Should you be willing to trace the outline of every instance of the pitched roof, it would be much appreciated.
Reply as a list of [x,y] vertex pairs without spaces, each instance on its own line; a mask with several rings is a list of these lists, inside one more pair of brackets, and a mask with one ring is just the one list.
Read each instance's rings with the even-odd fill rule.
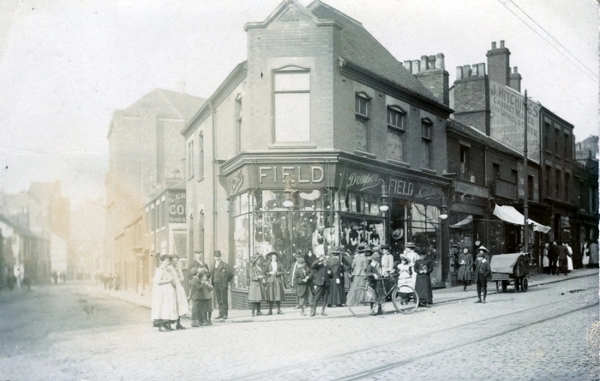
[[515,150],[499,142],[491,137],[486,135],[479,130],[473,127],[463,124],[452,119],[447,119],[447,130],[457,132],[469,137],[489,147],[505,153],[517,156],[522,157],[523,153]]
[[376,75],[391,82],[400,87],[418,94],[436,103],[441,104],[439,100],[390,53],[386,48],[363,27],[361,23],[353,19],[334,8],[317,0],[310,4],[307,8],[318,18],[322,20],[333,20],[340,24],[343,28],[341,32],[341,54],[343,59],[371,72]]
[[[206,99],[190,95],[184,93],[176,92],[159,88],[156,88],[135,102],[124,110],[125,114],[137,116],[143,110],[147,107],[148,102],[154,100],[161,103],[165,107],[171,110],[176,115],[184,119],[189,120],[198,110],[204,103]],[[161,106],[152,103],[152,107]]]

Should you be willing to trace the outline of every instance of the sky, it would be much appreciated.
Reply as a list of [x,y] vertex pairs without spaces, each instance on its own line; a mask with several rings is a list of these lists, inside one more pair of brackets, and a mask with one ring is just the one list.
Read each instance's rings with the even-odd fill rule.
[[[124,109],[156,87],[208,98],[236,65],[246,58],[246,34],[243,28],[247,22],[264,21],[279,4],[279,0],[158,0],[136,1],[112,0],[3,0],[0,4],[0,186],[7,194],[27,190],[30,182],[61,180],[64,195],[74,202],[104,196],[104,179],[108,166],[107,131],[114,110]],[[456,77],[456,66],[487,62],[486,54],[493,41],[504,40],[511,53],[511,66],[517,66],[523,78],[522,89],[546,107],[574,125],[577,142],[598,132],[598,8],[593,0],[330,0],[325,2],[357,20],[400,61],[418,59],[423,55],[443,53],[451,85]],[[312,1],[300,0],[300,4],[307,5]]]

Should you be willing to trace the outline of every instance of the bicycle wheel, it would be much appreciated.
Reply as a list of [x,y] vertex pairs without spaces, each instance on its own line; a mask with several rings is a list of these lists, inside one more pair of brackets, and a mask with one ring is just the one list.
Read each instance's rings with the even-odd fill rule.
[[356,317],[365,317],[370,315],[372,311],[376,297],[374,292],[371,288],[363,287],[359,287],[352,290],[348,293],[346,303],[351,313]]
[[402,285],[399,289],[397,286],[394,290],[392,299],[394,307],[397,311],[402,313],[409,314],[413,312],[418,308],[419,304],[419,299],[418,295],[415,290],[411,287],[406,285]]

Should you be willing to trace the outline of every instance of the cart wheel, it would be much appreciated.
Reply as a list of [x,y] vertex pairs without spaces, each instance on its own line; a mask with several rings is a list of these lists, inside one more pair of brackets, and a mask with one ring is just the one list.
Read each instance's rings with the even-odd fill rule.
[[527,291],[528,287],[528,279],[524,277],[522,280],[521,285],[522,283],[522,291],[525,292]]
[[506,281],[502,281],[502,292],[506,292],[507,290],[508,282]]

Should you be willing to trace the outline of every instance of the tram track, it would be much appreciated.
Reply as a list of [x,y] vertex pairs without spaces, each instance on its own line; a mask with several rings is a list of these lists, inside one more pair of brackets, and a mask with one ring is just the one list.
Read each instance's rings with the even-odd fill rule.
[[485,337],[479,337],[475,340],[464,341],[460,344],[424,354],[419,356],[415,356],[404,360],[395,362],[374,368],[368,369],[352,375],[334,379],[334,381],[348,381],[364,379],[366,377],[374,376],[407,364],[416,361],[448,352],[454,351],[464,347],[494,339],[503,336],[510,334],[516,331],[562,317],[567,315],[598,306],[598,302],[571,310],[546,318],[536,321],[524,324],[515,324],[516,326],[498,333],[489,335]]
[[[385,372],[409,363],[447,352],[456,350],[471,344],[493,339],[538,324],[583,310],[599,306],[597,302],[564,311],[565,306],[572,302],[572,298],[559,302],[562,306],[557,306],[556,301],[518,310],[456,325],[427,333],[426,336],[442,335],[471,328],[475,325],[485,325],[494,321],[506,319],[512,316],[535,312],[536,310],[558,312],[544,318],[526,322],[508,324],[499,332],[487,335],[474,337],[473,339],[432,351],[425,350],[422,354],[396,361],[388,362],[384,364],[366,369],[362,367],[361,371],[339,377],[335,380],[356,380]],[[375,351],[384,351],[390,348],[395,349],[410,340],[418,341],[419,335],[411,335],[402,339],[328,357],[319,361],[318,363],[329,363],[342,360],[349,356],[359,357]],[[276,372],[268,371],[257,373],[241,378],[245,380],[257,380],[265,377],[279,379],[285,379],[284,375],[309,368],[318,368],[318,364],[311,362],[280,367]],[[577,295],[582,296],[590,291],[597,292],[597,287],[590,287],[577,290]],[[448,304],[441,305],[446,307]]]

